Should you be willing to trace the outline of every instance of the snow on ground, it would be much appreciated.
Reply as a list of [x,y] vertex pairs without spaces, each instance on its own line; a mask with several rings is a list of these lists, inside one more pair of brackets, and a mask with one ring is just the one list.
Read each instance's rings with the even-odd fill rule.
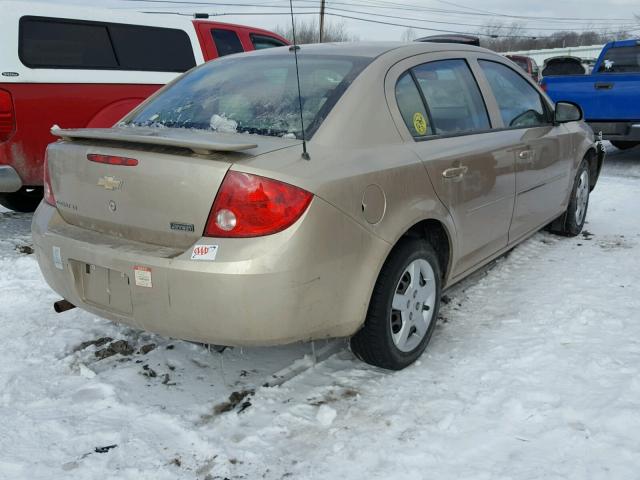
[[[0,211],[0,479],[336,479],[535,479],[637,479],[640,454],[640,233],[640,151],[622,153],[612,152],[603,177],[593,194],[584,234],[571,240],[540,232],[504,257],[448,292],[439,325],[427,352],[418,363],[402,372],[387,372],[359,363],[346,349],[278,388],[259,387],[270,374],[308,352],[308,346],[209,352],[203,347],[117,326],[76,309],[57,316],[50,307],[57,298],[42,281],[33,255],[28,254],[30,216]],[[135,353],[99,359],[94,354],[111,343],[83,348],[82,342],[104,337],[126,341]],[[151,343],[157,347],[144,354],[139,349]]]

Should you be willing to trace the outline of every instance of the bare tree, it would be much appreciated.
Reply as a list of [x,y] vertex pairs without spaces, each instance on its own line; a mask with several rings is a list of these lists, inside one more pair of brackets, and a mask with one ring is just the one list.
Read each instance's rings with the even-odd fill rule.
[[[295,19],[296,42],[300,44],[319,43],[319,25],[317,19],[307,21],[299,19]],[[329,22],[325,21],[324,27],[323,42],[343,42],[356,41],[357,37],[348,33],[345,22]],[[273,31],[293,42],[292,28],[290,23],[283,26],[278,25]]]
[[481,40],[482,46],[501,52],[523,50],[562,48],[602,44],[614,40],[620,40],[629,38],[629,32],[622,28],[614,29],[610,31],[597,30],[598,27],[590,25],[585,26],[582,31],[558,31],[542,36],[522,32],[524,29],[516,24],[506,25],[499,22],[485,24],[483,32],[486,37]]

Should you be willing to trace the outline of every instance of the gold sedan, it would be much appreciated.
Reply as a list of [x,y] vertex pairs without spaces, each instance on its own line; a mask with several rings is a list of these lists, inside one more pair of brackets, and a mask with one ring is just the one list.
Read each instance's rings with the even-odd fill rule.
[[299,96],[293,50],[287,47],[229,56],[194,69],[157,93],[111,129],[53,130],[62,139],[48,147],[44,198],[33,219],[33,235],[41,269],[49,285],[71,304],[112,320],[174,337],[222,345],[273,345],[305,340],[350,336],[353,353],[368,363],[396,370],[415,362],[427,345],[435,327],[441,292],[545,226],[564,235],[577,235],[584,225],[590,191],[595,185],[604,155],[576,105],[561,102],[555,105],[509,59],[473,46],[416,42],[300,46],[299,51]]

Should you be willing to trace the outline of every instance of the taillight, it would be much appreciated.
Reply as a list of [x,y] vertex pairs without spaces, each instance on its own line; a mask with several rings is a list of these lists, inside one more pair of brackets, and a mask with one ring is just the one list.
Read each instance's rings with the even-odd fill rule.
[[56,204],[51,184],[51,179],[49,170],[48,159],[48,154],[45,150],[44,165],[43,164],[44,172],[44,179],[43,183],[44,187],[44,193],[43,197],[45,202],[53,206],[57,205]]
[[292,185],[271,179],[251,174],[230,171],[226,175],[215,200],[206,225],[204,235],[212,237],[255,237],[273,234],[284,230],[296,222],[306,210],[314,196],[310,193]]
[[130,166],[138,166],[138,160],[136,159],[124,157],[107,155],[95,154],[88,154],[87,159],[93,162],[107,164],[111,165]]
[[540,82],[540,88],[545,92],[547,92],[547,84],[544,82]]
[[0,90],[0,142],[3,142],[9,139],[15,129],[15,117],[13,103],[11,94],[8,91]]

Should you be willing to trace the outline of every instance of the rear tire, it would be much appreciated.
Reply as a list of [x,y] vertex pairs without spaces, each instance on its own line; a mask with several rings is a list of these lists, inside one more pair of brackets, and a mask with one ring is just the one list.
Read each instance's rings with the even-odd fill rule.
[[22,212],[26,213],[35,211],[43,197],[43,187],[24,187],[16,192],[10,193],[4,193],[0,194],[0,204],[9,209],[18,212]]
[[621,150],[625,150],[633,148],[638,145],[640,145],[640,142],[628,141],[611,141],[610,143],[616,148]]
[[372,365],[393,370],[403,369],[415,361],[424,351],[431,337],[436,324],[439,307],[442,281],[438,258],[432,246],[423,240],[415,238],[402,239],[387,259],[376,282],[363,328],[351,338],[351,349],[358,358]]
[[553,233],[566,236],[577,236],[582,230],[586,217],[588,206],[590,190],[589,167],[587,161],[583,160],[578,169],[571,194],[571,198],[569,204],[565,213],[549,225],[548,230]]

